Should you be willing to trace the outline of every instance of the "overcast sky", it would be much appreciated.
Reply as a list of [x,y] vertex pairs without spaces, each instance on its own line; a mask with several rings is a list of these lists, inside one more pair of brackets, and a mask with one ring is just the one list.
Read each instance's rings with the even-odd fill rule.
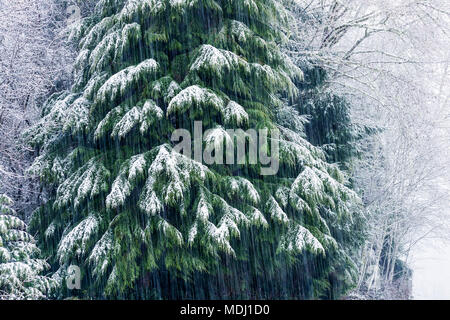
[[414,271],[413,280],[413,293],[414,299],[450,299],[450,244],[438,242],[434,240],[425,240],[420,246],[416,247],[414,254],[414,259],[412,265]]

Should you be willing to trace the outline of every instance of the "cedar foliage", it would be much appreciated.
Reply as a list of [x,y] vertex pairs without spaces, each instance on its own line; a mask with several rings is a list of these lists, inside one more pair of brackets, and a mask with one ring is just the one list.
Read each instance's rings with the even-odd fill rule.
[[27,232],[25,223],[20,219],[12,208],[12,200],[7,196],[1,193],[0,198],[0,300],[30,300],[44,299],[55,288],[56,284],[54,280],[41,274],[50,267],[46,261],[39,258],[40,252],[35,243],[35,239]]
[[[356,267],[351,258],[359,240],[363,223],[358,196],[348,186],[345,176],[336,165],[327,163],[325,153],[307,141],[302,130],[304,118],[290,106],[298,96],[304,73],[278,48],[288,37],[289,15],[280,2],[272,0],[100,0],[94,14],[73,28],[70,38],[79,43],[79,54],[75,66],[75,83],[71,91],[55,94],[44,104],[42,120],[27,132],[26,137],[40,152],[29,171],[40,175],[51,199],[34,214],[32,226],[59,279],[63,280],[68,266],[74,263],[82,268],[82,288],[80,292],[61,291],[61,296],[76,295],[86,298],[336,298],[354,284]],[[214,139],[226,139],[224,128],[267,128],[280,130],[280,169],[275,176],[260,176],[258,164],[204,165],[175,152],[170,137],[175,128],[186,128],[192,132],[193,121],[202,120],[204,129],[214,129]]]

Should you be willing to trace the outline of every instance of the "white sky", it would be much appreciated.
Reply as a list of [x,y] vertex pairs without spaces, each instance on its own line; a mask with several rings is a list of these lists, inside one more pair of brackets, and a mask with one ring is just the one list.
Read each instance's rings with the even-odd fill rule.
[[429,239],[431,240],[425,240],[420,246],[416,247],[414,254],[414,258],[412,262],[412,267],[414,271],[413,278],[413,293],[414,299],[418,299],[422,300],[427,299],[444,300],[450,300],[450,244],[448,244]]

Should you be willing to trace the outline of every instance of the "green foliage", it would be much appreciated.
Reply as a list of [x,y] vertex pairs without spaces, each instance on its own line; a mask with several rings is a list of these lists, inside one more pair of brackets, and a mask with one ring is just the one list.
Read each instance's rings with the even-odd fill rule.
[[[33,226],[58,275],[62,277],[69,264],[79,264],[83,271],[84,297],[103,298],[208,298],[291,297],[304,298],[325,297],[330,291],[329,277],[333,270],[347,270],[353,267],[348,258],[347,239],[360,228],[359,199],[346,185],[344,175],[333,165],[327,163],[323,152],[305,140],[302,130],[305,119],[288,105],[299,93],[296,83],[302,82],[303,74],[277,47],[287,36],[287,14],[279,2],[274,0],[141,0],[115,1],[103,0],[98,3],[95,16],[85,21],[80,33],[80,53],[76,63],[76,79],[72,92],[54,96],[47,102],[42,120],[27,133],[28,140],[41,151],[31,170],[39,174],[52,191],[50,201],[34,215]],[[202,120],[204,129],[215,129],[204,141],[205,147],[217,137],[226,137],[225,128],[280,128],[280,171],[273,177],[260,176],[256,165],[204,165],[174,151],[170,136],[174,128],[192,128],[195,120]],[[220,283],[217,288],[211,288],[211,283]]]
[[40,251],[35,244],[35,240],[30,234],[26,232],[26,226],[24,222],[16,216],[15,212],[10,207],[12,203],[11,199],[4,195],[0,195],[0,300],[7,299],[15,300],[44,299],[56,286],[56,282],[52,279],[42,275],[41,274],[50,267],[46,261],[38,258]]
[[308,84],[302,86],[302,94],[296,109],[303,114],[309,115],[309,120],[305,127],[305,131],[309,141],[315,145],[320,146],[325,150],[329,161],[336,162],[340,162],[347,168],[351,162],[351,159],[360,155],[357,146],[358,141],[370,134],[371,129],[357,126],[352,123],[350,115],[350,105],[345,98],[335,94],[331,91],[326,89],[323,83],[326,77],[326,72],[317,67],[305,72],[305,79]]

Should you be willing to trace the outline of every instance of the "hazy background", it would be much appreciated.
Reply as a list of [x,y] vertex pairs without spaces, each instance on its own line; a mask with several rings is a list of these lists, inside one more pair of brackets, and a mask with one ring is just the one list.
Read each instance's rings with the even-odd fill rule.
[[430,239],[426,240],[415,249],[412,267],[414,272],[413,277],[413,296],[415,300],[426,299],[450,299],[450,244]]

